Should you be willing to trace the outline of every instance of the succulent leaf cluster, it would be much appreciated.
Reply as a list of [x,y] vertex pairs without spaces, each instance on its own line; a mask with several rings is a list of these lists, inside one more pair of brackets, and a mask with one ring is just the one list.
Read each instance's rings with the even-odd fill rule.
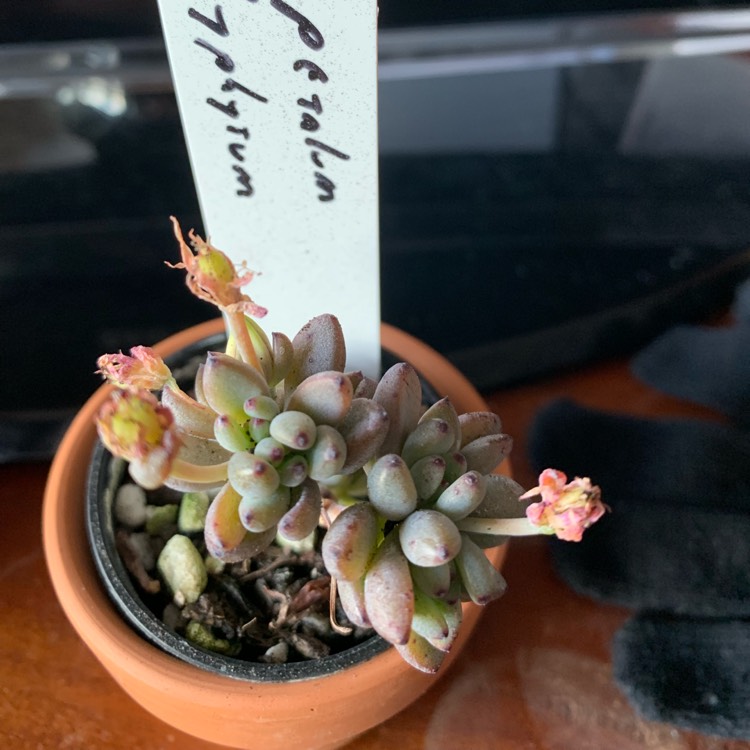
[[[330,526],[322,544],[325,565],[337,581],[342,604],[350,620],[360,626],[370,626],[396,646],[405,660],[423,671],[436,671],[455,639],[462,618],[462,600],[469,599],[483,605],[503,594],[505,581],[483,553],[488,538],[459,530],[458,523],[481,509],[487,497],[494,510],[502,498],[510,515],[523,515],[524,505],[517,500],[523,489],[507,477],[489,475],[509,452],[513,441],[502,432],[499,417],[487,411],[459,415],[447,397],[423,410],[418,374],[407,364],[398,364],[384,375],[372,397],[389,415],[389,429],[383,443],[367,466],[367,498],[343,509]],[[494,537],[490,547],[506,540]]]
[[[598,489],[582,478],[568,485],[560,472],[540,477],[540,486],[526,494],[512,479],[492,473],[512,448],[497,416],[487,411],[459,415],[447,397],[424,407],[420,377],[408,363],[395,364],[377,381],[346,369],[346,348],[341,326],[333,315],[316,316],[291,339],[277,332],[269,338],[250,316],[266,312],[238,290],[252,275],[238,272],[223,253],[194,235],[192,252],[174,223],[190,291],[220,308],[228,325],[227,351],[209,352],[197,371],[192,388],[184,390],[161,360],[147,346],[99,358],[100,373],[119,388],[96,419],[101,439],[112,452],[129,460],[131,476],[146,489],[165,486],[208,499],[202,520],[206,548],[215,561],[235,562],[252,558],[273,543],[301,544],[322,528],[322,556],[348,619],[356,626],[371,627],[399,650],[405,661],[426,672],[436,671],[454,642],[461,622],[463,600],[484,605],[504,593],[506,583],[484,554],[486,548],[504,543],[509,535],[553,532],[571,539],[603,513]],[[198,595],[206,573],[179,569],[198,564],[188,536],[167,544],[159,569],[175,591],[175,580],[190,580],[191,599]],[[531,505],[526,500],[539,494],[543,501]]]

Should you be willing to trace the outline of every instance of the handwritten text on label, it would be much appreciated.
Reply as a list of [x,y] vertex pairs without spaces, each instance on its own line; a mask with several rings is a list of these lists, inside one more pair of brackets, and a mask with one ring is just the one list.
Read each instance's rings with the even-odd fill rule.
[[[220,40],[227,40],[231,48],[231,34],[222,5],[216,4],[211,17],[192,7],[188,8],[188,16],[217,36],[219,40],[196,37],[193,41],[197,47],[210,53],[217,68],[224,73],[235,73],[236,63],[223,42],[219,47]],[[316,138],[306,137],[303,142],[307,146],[310,160],[317,169],[312,171],[318,200],[325,203],[335,199],[336,183],[322,171],[326,167],[321,154],[327,154],[342,161],[348,161],[351,157],[346,153]],[[240,186],[236,191],[237,196],[250,198],[255,192],[250,171],[245,166],[248,159],[246,152],[247,144],[251,137],[251,130],[243,122],[242,125],[226,125],[226,132],[241,136],[242,141],[233,140],[226,146],[231,159],[231,167]],[[271,7],[296,24],[299,38],[306,47],[313,51],[321,50],[326,43],[323,34],[309,19],[283,0],[270,0]],[[309,133],[317,133],[321,128],[322,102],[318,94],[312,93],[309,99],[301,97],[296,100],[299,107],[310,110],[302,113],[298,128]],[[306,73],[308,81],[320,85],[326,85],[330,78],[317,63],[308,59],[295,59],[291,65],[292,71]],[[242,114],[237,104],[237,99],[218,99],[210,95],[205,102],[232,120],[240,120]],[[268,103],[269,99],[232,78],[226,78],[220,87],[222,92],[237,91],[258,102]],[[246,0],[255,4],[259,0]]]
[[[254,191],[251,174],[244,168],[246,143],[234,141],[228,144],[228,151],[233,161],[231,167],[240,186],[236,191],[236,195],[243,197],[251,197]],[[226,38],[231,34],[224,17],[222,6],[216,5],[214,11],[214,19],[209,18],[192,7],[188,9],[188,16],[197,21],[219,37]],[[229,73],[235,71],[235,63],[230,55],[202,38],[197,38],[193,41],[198,47],[208,50],[215,58],[215,65],[224,72]],[[267,103],[268,99],[245,86],[232,78],[227,78],[221,85],[221,91],[225,92],[238,91],[262,103]],[[223,102],[213,97],[208,97],[205,102],[233,120],[241,116],[235,99]],[[247,142],[250,138],[250,131],[247,126],[226,125],[226,132],[241,136]]]

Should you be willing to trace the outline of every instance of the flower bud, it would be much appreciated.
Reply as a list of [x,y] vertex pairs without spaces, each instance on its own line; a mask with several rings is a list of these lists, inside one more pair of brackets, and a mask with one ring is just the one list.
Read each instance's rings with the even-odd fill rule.
[[130,356],[121,353],[102,355],[97,361],[98,368],[97,373],[101,375],[109,382],[119,388],[131,390],[159,390],[173,378],[169,369],[163,361],[151,348],[143,346],[137,346],[130,349]]
[[601,492],[599,487],[591,484],[590,479],[577,477],[568,484],[565,473],[552,469],[545,469],[539,477],[539,485],[520,496],[520,501],[541,494],[541,502],[530,504],[526,510],[526,516],[534,524],[541,527],[542,533],[555,534],[558,538],[568,541],[580,541],[585,530],[602,517],[608,508],[601,502]]
[[172,218],[174,232],[180,246],[181,262],[173,265],[168,263],[169,267],[185,269],[187,273],[187,286],[194,295],[222,309],[231,308],[259,317],[265,316],[266,310],[256,304],[239,289],[253,279],[253,273],[244,269],[241,275],[237,273],[235,266],[225,254],[191,231],[189,236],[195,252],[185,243],[180,227],[176,219]]
[[180,441],[175,429],[171,413],[148,391],[116,391],[100,410],[96,420],[98,433],[103,443],[113,454],[130,462],[130,472],[134,479],[146,489],[152,489],[161,485],[167,477],[180,447]]

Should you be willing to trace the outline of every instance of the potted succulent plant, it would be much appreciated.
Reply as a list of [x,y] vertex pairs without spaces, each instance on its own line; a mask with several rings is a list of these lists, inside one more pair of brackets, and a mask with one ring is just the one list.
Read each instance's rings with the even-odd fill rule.
[[[476,620],[478,608],[502,595],[506,583],[497,569],[507,537],[550,532],[574,541],[605,512],[598,487],[549,469],[528,493],[497,469],[510,450],[511,440],[468,384],[469,397],[437,398],[425,406],[419,374],[412,364],[397,362],[377,380],[345,370],[346,352],[341,327],[331,314],[313,319],[292,339],[276,332],[269,338],[254,319],[265,312],[241,291],[252,275],[235,267],[226,255],[191,232],[189,246],[173,219],[189,290],[220,309],[227,330],[223,352],[212,347],[186,380],[164,360],[178,342],[100,357],[99,370],[114,388],[102,388],[72,426],[92,438],[91,417],[104,447],[90,477],[88,514],[92,546],[101,574],[121,579],[106,584],[131,623],[163,650],[141,641],[110,611],[93,613],[103,605],[100,593],[91,593],[92,564],[73,551],[71,523],[59,484],[80,489],[82,467],[69,471],[73,438],[67,436],[51,472],[45,508],[45,545],[53,582],[69,617],[114,676],[137,700],[162,718],[198,736],[239,747],[287,745],[333,747],[404,707],[426,689],[445,660],[453,657]],[[306,728],[302,743],[292,737],[301,717],[324,710],[333,706],[331,717],[316,716],[316,729]],[[441,358],[407,337],[406,350],[427,351],[426,370]],[[72,579],[64,570],[73,553],[82,569]],[[376,699],[368,669],[387,682]],[[363,714],[363,691],[371,695],[374,714]],[[358,715],[351,730],[341,725],[345,714]],[[272,708],[250,702],[266,693]],[[127,462],[130,480],[123,479],[122,460]],[[194,333],[218,332],[215,324]],[[185,698],[185,684],[198,693]],[[437,390],[447,383],[436,375]],[[344,687],[347,672],[355,681]]]

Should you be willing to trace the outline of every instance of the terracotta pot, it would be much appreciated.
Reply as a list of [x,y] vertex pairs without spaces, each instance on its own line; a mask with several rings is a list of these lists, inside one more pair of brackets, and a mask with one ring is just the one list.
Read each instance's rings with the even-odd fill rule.
[[[294,673],[294,680],[246,680],[204,671],[156,648],[131,629],[117,611],[100,584],[90,553],[84,526],[84,497],[87,471],[96,436],[93,418],[111,390],[102,386],[83,407],[64,436],[50,470],[43,510],[44,551],[53,585],[67,617],[94,654],[126,692],[151,713],[180,730],[211,742],[238,748],[308,748],[312,750],[334,748],[401,711],[434,684],[461,651],[478,620],[482,608],[465,604],[464,619],[456,644],[437,676],[426,675],[406,665],[393,648],[358,648],[342,654],[334,670],[307,677]],[[450,397],[459,412],[487,409],[477,391],[443,358],[417,339],[384,324],[381,336],[384,348],[424,373],[437,392]],[[223,328],[220,319],[191,328],[162,342],[156,348],[161,356],[167,356],[202,338],[218,334]],[[505,555],[505,547],[493,550],[491,560],[499,567]],[[362,661],[351,658],[358,649]]]

